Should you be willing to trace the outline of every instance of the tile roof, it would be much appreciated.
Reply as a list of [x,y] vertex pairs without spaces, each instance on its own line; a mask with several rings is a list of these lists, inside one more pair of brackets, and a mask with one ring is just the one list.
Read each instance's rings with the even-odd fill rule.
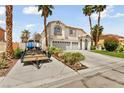
[[107,35],[102,35],[101,38],[109,37],[112,36],[117,38],[121,38],[124,39],[124,36],[117,35],[113,34],[105,34]]

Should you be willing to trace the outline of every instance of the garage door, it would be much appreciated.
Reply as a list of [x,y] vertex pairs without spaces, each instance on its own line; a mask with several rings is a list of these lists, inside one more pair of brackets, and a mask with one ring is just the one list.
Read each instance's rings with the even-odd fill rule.
[[78,42],[72,42],[72,49],[74,50],[78,50]]
[[60,48],[64,50],[69,50],[70,48],[70,42],[58,41],[53,41],[53,44],[52,45]]

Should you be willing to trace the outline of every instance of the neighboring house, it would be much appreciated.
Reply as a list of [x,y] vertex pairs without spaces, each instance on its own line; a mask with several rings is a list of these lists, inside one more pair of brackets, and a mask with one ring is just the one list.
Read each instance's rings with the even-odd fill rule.
[[5,42],[5,30],[0,27],[0,42]]
[[98,44],[101,45],[105,44],[104,43],[104,39],[108,37],[116,37],[119,41],[121,45],[124,45],[124,37],[122,36],[111,34],[105,34],[107,35],[103,35],[101,36]]
[[[48,45],[51,46],[55,46],[61,48],[65,50],[82,50],[86,49],[84,50],[90,49],[91,40],[90,37],[83,29],[69,26],[66,25],[60,21],[52,21],[47,24],[48,42]],[[42,44],[42,48],[45,48],[45,35],[44,30],[41,35],[42,39],[41,40]]]
[[0,27],[0,52],[3,51],[1,52],[5,51],[6,47],[5,38],[5,30]]

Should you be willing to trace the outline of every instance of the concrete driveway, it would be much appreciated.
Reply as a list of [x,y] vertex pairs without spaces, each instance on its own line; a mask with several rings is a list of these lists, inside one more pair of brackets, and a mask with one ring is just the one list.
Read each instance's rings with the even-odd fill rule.
[[[84,54],[86,58],[82,63],[88,67],[88,69],[81,70],[77,72],[74,71],[60,62],[54,58],[51,59],[54,60],[50,63],[43,63],[41,69],[37,69],[33,66],[24,66],[18,60],[18,62],[5,78],[0,82],[0,87],[41,87],[52,87],[66,88],[66,87],[70,88],[75,87],[75,88],[79,87],[83,88],[90,87],[107,87],[105,88],[112,87],[124,87],[124,59],[107,56],[91,52],[87,51],[78,51]],[[77,52],[76,51],[72,51],[75,52]]]
[[[82,53],[86,56],[86,59],[81,62],[90,68],[83,70],[79,71],[79,75],[66,79],[65,83],[62,84],[61,82],[60,86],[58,83],[58,86],[56,85],[50,86],[53,87],[70,88],[120,88],[124,87],[124,59],[113,57],[108,56],[95,53],[86,51],[81,52],[82,51],[77,51]],[[66,82],[67,80],[67,84]],[[57,84],[57,82],[55,83]]]
[[[41,86],[37,86],[40,87],[49,87],[54,88],[52,87],[65,88],[120,88],[124,87],[124,59],[112,57],[99,54],[87,51],[78,51],[76,52],[80,52],[84,54],[86,58],[82,63],[87,66],[88,66],[88,69],[86,69],[78,71],[78,74],[74,76],[54,82],[48,84],[44,86],[43,85]],[[75,52],[77,51],[72,51]]]
[[29,65],[23,66],[23,63],[20,62],[20,59],[13,68],[4,79],[3,77],[2,80],[0,82],[0,87],[36,87],[36,86],[48,83],[62,79],[77,74],[77,73],[54,58],[51,58],[52,62],[48,63],[45,63],[41,64],[41,68],[39,69],[38,69],[32,65]]

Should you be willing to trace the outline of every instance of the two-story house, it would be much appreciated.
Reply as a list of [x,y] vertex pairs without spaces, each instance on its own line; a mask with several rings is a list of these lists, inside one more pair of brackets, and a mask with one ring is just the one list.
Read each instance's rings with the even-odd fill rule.
[[[47,24],[47,29],[48,45],[51,46],[55,46],[61,48],[65,50],[77,50],[90,49],[91,40],[90,37],[83,29],[79,28],[73,27],[66,25],[60,21],[52,21]],[[44,30],[41,34],[42,38],[41,42],[42,44],[42,48],[45,48],[45,35]]]

